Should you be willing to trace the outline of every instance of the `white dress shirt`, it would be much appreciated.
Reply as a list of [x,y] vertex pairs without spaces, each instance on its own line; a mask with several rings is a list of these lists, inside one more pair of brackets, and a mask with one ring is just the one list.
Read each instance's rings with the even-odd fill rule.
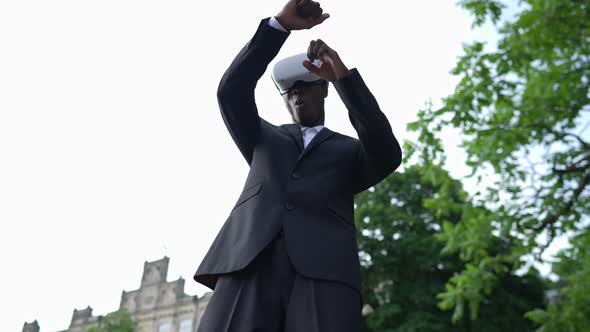
[[320,125],[312,127],[308,127],[300,125],[302,132],[304,144],[304,149],[308,144],[323,127],[324,129],[324,125]]
[[[308,127],[300,125],[302,132],[304,144],[304,149],[315,136],[324,126],[320,125],[312,127]],[[269,25],[274,28],[286,32],[288,32],[285,28],[281,26],[274,16],[271,16],[268,22]]]
[[276,19],[274,16],[271,16],[268,22],[268,24],[272,27],[276,29],[281,30],[285,32],[288,32]]

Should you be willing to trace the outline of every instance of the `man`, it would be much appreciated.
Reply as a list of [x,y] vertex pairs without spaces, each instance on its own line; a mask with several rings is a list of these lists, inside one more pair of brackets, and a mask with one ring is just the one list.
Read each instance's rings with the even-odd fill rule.
[[[348,69],[335,51],[320,40],[310,42],[305,62],[298,55],[277,63],[272,75],[294,122],[277,126],[259,117],[254,98],[254,90],[257,82],[293,30],[309,29],[329,18],[316,3],[308,0],[289,0],[278,15],[262,20],[252,39],[244,46],[222,77],[217,94],[223,120],[231,135],[250,168],[243,190],[223,226],[194,275],[195,280],[215,290],[199,325],[199,332],[277,332],[358,332],[361,328],[361,321],[360,269],[354,220],[354,195],[375,185],[395,170],[401,162],[401,150],[388,121],[356,69]],[[332,83],[346,107],[352,124],[358,134],[358,139],[335,132],[324,126],[324,100],[328,94],[328,82]]]

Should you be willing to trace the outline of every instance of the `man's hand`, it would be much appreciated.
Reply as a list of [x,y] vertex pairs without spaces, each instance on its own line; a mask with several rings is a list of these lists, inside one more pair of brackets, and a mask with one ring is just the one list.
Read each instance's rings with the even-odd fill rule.
[[[341,78],[349,74],[349,69],[344,65],[336,51],[327,46],[321,39],[311,40],[307,53],[309,60],[303,61],[303,66],[313,73],[328,81],[332,82]],[[311,63],[315,59],[320,59],[321,62],[319,67],[318,67]]]
[[309,29],[321,23],[329,17],[329,13],[324,13],[318,2],[315,2],[311,0],[289,0],[282,10],[275,16],[278,22],[287,30],[296,30]]

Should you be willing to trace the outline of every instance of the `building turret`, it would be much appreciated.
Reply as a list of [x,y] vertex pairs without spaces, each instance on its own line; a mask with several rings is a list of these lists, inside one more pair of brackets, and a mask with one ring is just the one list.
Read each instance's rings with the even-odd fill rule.
[[40,330],[39,324],[38,324],[37,320],[36,320],[31,323],[27,323],[25,322],[23,327],[22,332],[39,332]]

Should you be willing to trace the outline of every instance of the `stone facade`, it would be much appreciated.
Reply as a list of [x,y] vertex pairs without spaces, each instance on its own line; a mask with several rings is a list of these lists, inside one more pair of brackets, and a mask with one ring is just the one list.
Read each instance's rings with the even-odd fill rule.
[[[132,291],[123,291],[121,296],[120,309],[124,308],[128,310],[137,324],[137,332],[195,332],[208,302],[213,292],[208,292],[200,298],[195,295],[189,295],[184,292],[185,280],[181,278],[177,280],[168,282],[167,277],[169,258],[165,257],[157,261],[145,262],[140,288]],[[91,327],[100,326],[102,316],[93,316],[91,307],[79,310],[75,308],[69,328],[59,332],[82,332]],[[35,320],[32,324],[24,323],[23,332],[39,332],[39,324]]]

